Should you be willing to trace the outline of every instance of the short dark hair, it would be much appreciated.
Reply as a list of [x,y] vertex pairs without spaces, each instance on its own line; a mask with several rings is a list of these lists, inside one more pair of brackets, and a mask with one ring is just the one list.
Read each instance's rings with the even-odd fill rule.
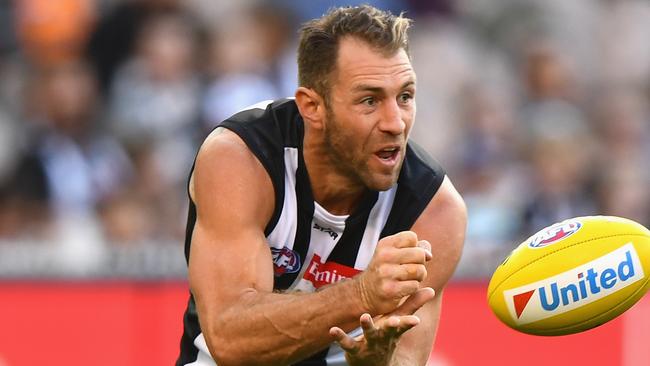
[[346,7],[334,8],[320,18],[314,19],[305,23],[300,30],[300,37],[298,51],[298,73],[299,85],[313,89],[327,100],[331,86],[329,83],[331,74],[335,69],[340,39],[346,36],[355,37],[367,43],[386,55],[392,55],[403,48],[409,56],[408,39],[408,30],[412,21],[401,14],[397,17],[388,11],[383,11],[369,5],[362,5],[355,7]]

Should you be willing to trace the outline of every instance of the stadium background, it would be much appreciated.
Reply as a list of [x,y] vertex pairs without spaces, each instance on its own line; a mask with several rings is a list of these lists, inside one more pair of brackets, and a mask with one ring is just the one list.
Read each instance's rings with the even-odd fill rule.
[[[201,138],[219,121],[240,108],[262,100],[292,95],[295,84],[295,31],[300,22],[323,13],[329,6],[356,3],[335,1],[93,0],[23,0],[0,2],[0,365],[171,365],[176,355],[187,291],[182,246],[186,208],[186,175]],[[620,215],[650,225],[650,150],[650,2],[643,0],[493,0],[388,0],[368,2],[415,18],[411,50],[418,77],[418,118],[412,136],[442,162],[469,205],[469,225],[465,252],[445,299],[442,322],[431,365],[541,365],[545,364],[646,365],[650,359],[650,301],[647,297],[616,321],[584,334],[557,338],[541,338],[518,334],[500,325],[487,308],[484,297],[489,275],[506,253],[535,230],[566,217],[596,214]]]

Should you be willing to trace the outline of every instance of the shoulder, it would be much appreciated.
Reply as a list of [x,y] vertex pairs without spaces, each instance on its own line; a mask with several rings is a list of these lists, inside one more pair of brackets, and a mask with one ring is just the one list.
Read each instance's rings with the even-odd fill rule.
[[[281,126],[289,125],[297,112],[297,108],[293,99],[287,98],[274,101],[269,100],[260,102],[245,108],[220,123],[204,140],[199,150],[190,182],[190,193],[193,189],[193,181],[197,169],[204,171],[210,171],[212,166],[221,161],[234,161],[250,165],[264,166],[270,172],[268,158],[274,155],[274,151],[282,151],[283,142]],[[238,166],[229,166],[228,170]],[[221,164],[220,169],[227,168]]]
[[[241,202],[233,201],[230,204],[238,206],[238,211],[242,212],[247,202],[252,203],[262,221],[266,224],[272,223],[272,219],[278,215],[281,208],[276,202],[282,202],[282,191],[285,165],[284,158],[286,147],[297,147],[302,138],[302,123],[294,99],[287,98],[274,101],[264,101],[246,108],[223,121],[205,140],[199,150],[189,184],[189,193],[197,208],[198,216],[205,212],[206,205],[213,204],[214,197],[219,197],[219,202],[230,202],[235,196]],[[204,187],[204,195],[200,195],[200,187]],[[256,202],[260,207],[255,207]]]
[[242,158],[251,155],[250,151],[241,137],[234,132],[225,128],[219,127],[211,132],[202,143],[197,156],[197,165],[203,163],[207,160],[213,161],[214,159],[219,160],[226,160],[230,158]]
[[246,108],[223,121],[220,126],[231,130],[238,134],[248,144],[254,143],[260,145],[261,148],[267,148],[266,144],[276,145],[280,143],[297,145],[298,141],[296,132],[296,128],[300,127],[302,121],[295,102],[294,98],[286,98],[273,101],[267,101],[261,102]]
[[219,126],[232,131],[237,134],[272,176],[282,175],[282,164],[285,147],[298,147],[302,140],[303,130],[302,120],[294,100],[289,98],[272,101],[265,101],[244,109],[222,122]]
[[445,172],[441,165],[422,148],[416,143],[410,140],[407,145],[405,157],[398,183],[412,191],[416,195],[428,202],[437,191],[441,185],[445,176]]
[[252,209],[258,209],[261,221],[267,220],[273,208],[273,187],[269,176],[260,162],[247,145],[235,132],[222,128],[216,128],[206,139],[199,150],[189,185],[190,196],[196,205],[198,213],[222,212],[235,211],[229,204],[234,204],[243,214],[247,205]]
[[196,159],[195,166],[190,178],[190,193],[192,198],[195,199],[196,181],[200,178],[206,178],[215,179],[219,176],[224,175],[230,176],[233,180],[237,180],[237,173],[247,171],[254,174],[259,163],[249,148],[239,135],[227,129],[219,127],[212,131],[206,138],[199,149]]

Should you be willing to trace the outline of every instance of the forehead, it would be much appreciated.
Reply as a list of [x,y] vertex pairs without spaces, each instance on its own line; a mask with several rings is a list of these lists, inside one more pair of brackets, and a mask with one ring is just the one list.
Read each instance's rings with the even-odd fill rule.
[[415,73],[405,50],[399,49],[394,55],[385,55],[360,39],[352,37],[345,37],[340,41],[336,66],[336,73],[337,85],[348,87],[354,87],[354,85],[371,83],[380,86],[390,87],[394,83],[401,85],[406,81],[415,81]]

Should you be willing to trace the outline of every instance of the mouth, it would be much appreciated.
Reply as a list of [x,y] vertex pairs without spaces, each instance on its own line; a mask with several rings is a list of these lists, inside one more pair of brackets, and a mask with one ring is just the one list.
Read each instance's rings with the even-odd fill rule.
[[394,165],[397,163],[399,155],[401,150],[400,146],[396,145],[391,145],[393,146],[388,146],[381,149],[375,152],[375,156],[383,163],[387,165]]

